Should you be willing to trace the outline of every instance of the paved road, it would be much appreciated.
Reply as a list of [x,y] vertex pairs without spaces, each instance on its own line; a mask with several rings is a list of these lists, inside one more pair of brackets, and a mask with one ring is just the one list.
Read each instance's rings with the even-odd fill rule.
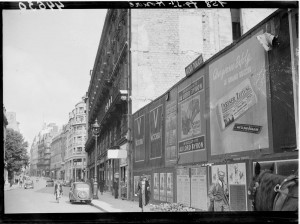
[[41,180],[37,183],[35,183],[34,189],[15,188],[4,192],[4,214],[15,213],[78,213],[78,212],[82,213],[86,212],[90,213],[93,212],[98,213],[102,212],[102,211],[90,205],[85,204],[81,203],[75,204],[71,204],[68,197],[69,187],[63,187],[64,192],[62,197],[59,203],[56,202],[54,194],[54,187],[46,187],[45,188],[46,184],[45,180]]

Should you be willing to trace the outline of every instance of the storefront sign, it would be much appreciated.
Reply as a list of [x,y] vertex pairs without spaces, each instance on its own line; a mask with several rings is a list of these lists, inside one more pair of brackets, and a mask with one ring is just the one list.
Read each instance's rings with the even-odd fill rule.
[[[211,137],[211,155],[220,155],[228,153],[233,153],[258,149],[259,148],[268,148],[269,144],[267,104],[267,98],[265,52],[255,37],[263,31],[260,31],[227,53],[222,55],[216,60],[209,64],[210,101],[210,122],[211,132],[214,133]],[[243,132],[254,133],[258,135],[245,135]],[[255,127],[247,124],[255,124]]]
[[193,73],[199,68],[200,68],[203,63],[203,58],[202,54],[196,58],[192,63],[188,65],[185,69],[186,76],[190,76]]
[[236,123],[233,128],[234,131],[249,132],[247,133],[259,134],[261,132],[262,126],[253,125],[247,124],[240,124]]
[[107,153],[107,158],[110,159],[116,159],[127,158],[127,151],[125,150],[111,149],[113,150],[108,150]]

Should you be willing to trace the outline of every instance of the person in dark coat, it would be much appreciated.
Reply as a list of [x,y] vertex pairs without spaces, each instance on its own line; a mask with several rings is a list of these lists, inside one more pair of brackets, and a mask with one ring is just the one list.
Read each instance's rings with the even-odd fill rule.
[[138,184],[137,192],[139,199],[139,206],[143,213],[143,206],[145,206],[149,203],[151,191],[150,190],[150,185],[148,180],[147,179],[146,175],[143,175],[140,179],[139,183]]
[[113,186],[115,199],[119,198],[118,197],[118,190],[119,188],[117,179],[114,179]]

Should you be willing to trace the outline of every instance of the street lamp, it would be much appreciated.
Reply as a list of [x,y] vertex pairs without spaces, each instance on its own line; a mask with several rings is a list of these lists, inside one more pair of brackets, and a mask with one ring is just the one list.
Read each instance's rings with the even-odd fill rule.
[[96,153],[97,147],[97,138],[99,135],[100,126],[99,125],[97,121],[97,117],[95,121],[95,122],[92,126],[92,131],[93,135],[95,138],[95,152],[94,150],[95,155],[95,159],[94,166],[95,164],[94,173],[94,181],[93,190],[94,188],[93,193],[93,199],[98,199],[98,194],[97,196],[98,191],[97,180],[97,151]]

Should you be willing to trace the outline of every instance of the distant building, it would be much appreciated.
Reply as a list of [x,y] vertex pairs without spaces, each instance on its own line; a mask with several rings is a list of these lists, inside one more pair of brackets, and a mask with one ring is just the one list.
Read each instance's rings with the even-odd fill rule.
[[37,171],[38,155],[38,141],[39,137],[37,136],[35,136],[31,146],[30,153],[30,175],[35,176],[37,176]]
[[64,163],[65,175],[66,180],[71,180],[71,179],[75,180],[85,179],[85,175],[84,171],[86,167],[86,154],[85,150],[86,132],[86,106],[85,102],[81,101],[75,105],[75,109],[69,113],[69,121],[66,127],[65,133],[66,137],[66,150],[64,159]]
[[37,172],[38,176],[43,176],[50,177],[50,163],[51,153],[50,148],[53,137],[58,134],[58,126],[54,123],[50,123],[39,133],[38,138],[37,144],[38,152]]
[[10,128],[18,132],[20,132],[19,127],[19,122],[17,122],[16,117],[16,112],[7,112],[6,115],[7,115],[7,119],[8,123],[7,128]]

